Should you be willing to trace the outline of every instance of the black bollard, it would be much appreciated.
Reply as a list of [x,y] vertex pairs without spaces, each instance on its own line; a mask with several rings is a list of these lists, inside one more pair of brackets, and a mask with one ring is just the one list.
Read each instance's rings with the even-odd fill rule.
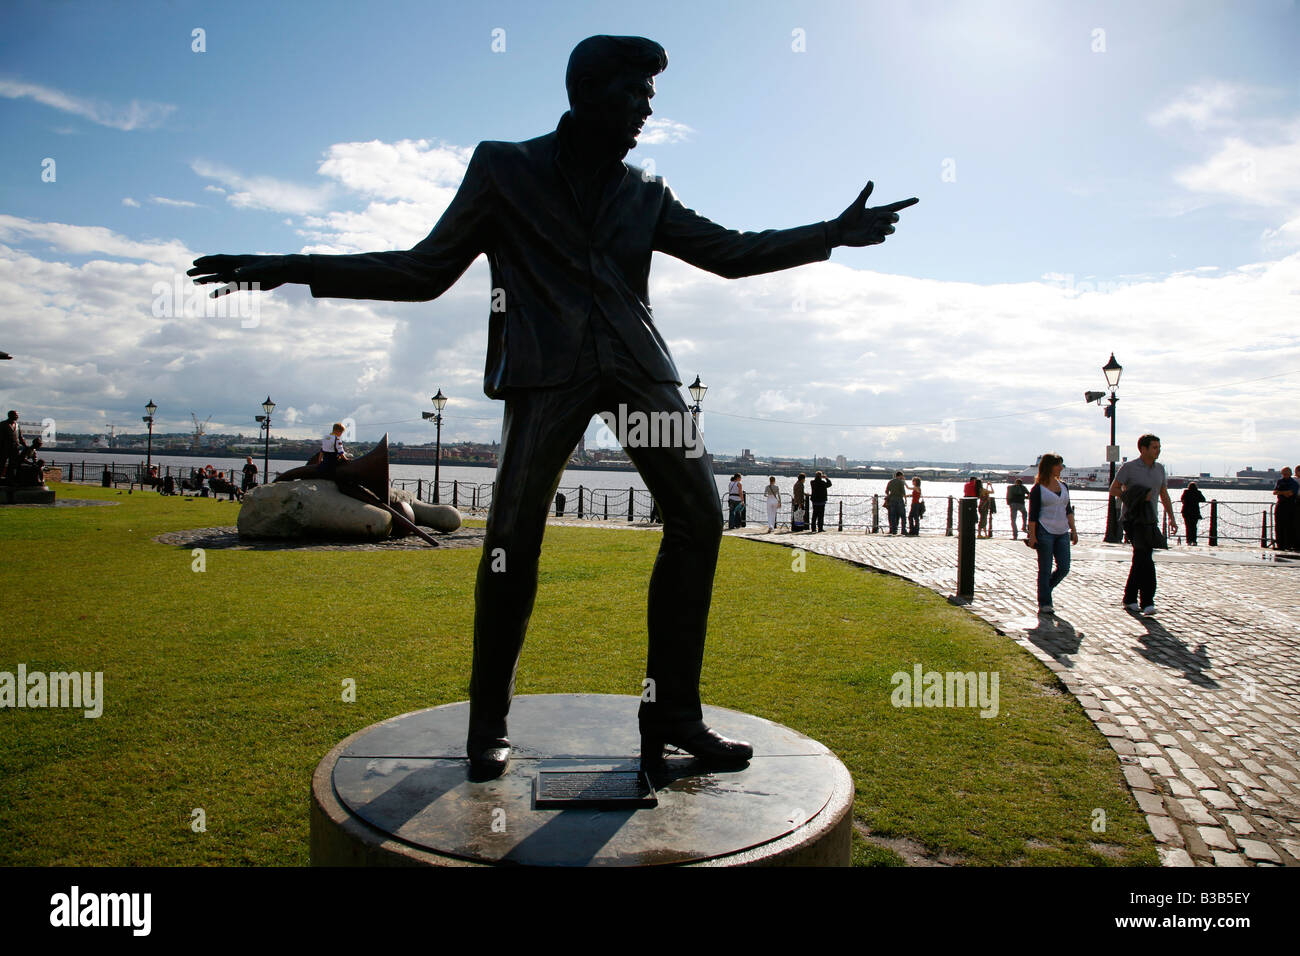
[[965,602],[973,601],[974,596],[975,572],[975,537],[977,522],[977,499],[973,497],[962,497],[959,506],[958,533],[958,563],[957,600]]
[[1213,499],[1210,503],[1211,510],[1210,519],[1210,525],[1208,542],[1209,546],[1218,546],[1217,499]]

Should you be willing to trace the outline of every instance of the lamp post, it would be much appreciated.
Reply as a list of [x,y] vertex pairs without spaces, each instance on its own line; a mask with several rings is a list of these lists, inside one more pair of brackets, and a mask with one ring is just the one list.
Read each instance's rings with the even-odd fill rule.
[[1115,501],[1109,494],[1109,488],[1114,482],[1118,457],[1118,447],[1116,443],[1116,419],[1117,389],[1122,372],[1122,367],[1116,360],[1113,352],[1109,360],[1102,369],[1110,391],[1108,405],[1104,407],[1104,413],[1110,420],[1110,444],[1107,451],[1107,456],[1109,463],[1108,505],[1105,541],[1109,543],[1119,543],[1121,539],[1119,525],[1115,518]]
[[703,384],[698,373],[692,385],[688,386],[688,390],[694,402],[690,409],[697,428],[698,426],[698,419],[701,409],[700,403],[707,391],[707,386]]
[[158,406],[151,401],[145,406],[146,414],[141,420],[148,424],[149,430],[147,448],[146,477],[151,474],[151,453],[152,433],[154,422],[154,416]]
[[271,423],[271,414],[276,404],[268,396],[262,405],[265,415],[255,416],[256,421],[259,422],[264,433],[264,463],[262,484],[269,484],[269,438]]
[[439,503],[440,479],[440,435],[442,420],[442,411],[448,400],[439,389],[437,393],[431,400],[435,406],[435,412],[422,412],[422,417],[426,420],[433,420],[436,425],[435,476],[433,503]]

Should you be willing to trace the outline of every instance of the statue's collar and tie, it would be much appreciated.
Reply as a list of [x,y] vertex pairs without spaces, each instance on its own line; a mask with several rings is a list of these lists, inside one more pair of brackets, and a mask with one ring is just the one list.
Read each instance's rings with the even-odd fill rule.
[[585,218],[589,220],[593,217],[593,206],[596,198],[603,196],[606,202],[627,171],[622,161],[627,153],[626,149],[610,148],[608,142],[584,134],[583,128],[569,111],[560,118],[556,133],[555,161],[572,189]]

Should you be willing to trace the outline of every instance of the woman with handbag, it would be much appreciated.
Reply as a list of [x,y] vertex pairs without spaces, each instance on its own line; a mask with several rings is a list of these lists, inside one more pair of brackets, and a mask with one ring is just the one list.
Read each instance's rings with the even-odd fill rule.
[[729,482],[728,495],[729,528],[734,529],[743,525],[744,495],[741,474],[735,473]]
[[1047,452],[1040,458],[1035,483],[1029,494],[1029,518],[1027,528],[1027,545],[1036,549],[1038,557],[1038,574],[1037,595],[1040,614],[1054,614],[1051,591],[1068,574],[1070,567],[1070,547],[1078,541],[1068,489],[1059,479],[1064,464],[1061,456]]
[[791,532],[801,532],[807,529],[807,496],[805,490],[806,473],[800,473],[794,485],[791,500]]

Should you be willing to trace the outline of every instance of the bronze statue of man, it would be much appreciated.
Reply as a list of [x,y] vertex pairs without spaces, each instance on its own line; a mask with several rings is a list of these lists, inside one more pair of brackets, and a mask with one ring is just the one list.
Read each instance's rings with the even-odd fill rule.
[[[629,413],[676,413],[677,421],[690,421],[676,368],[651,314],[647,289],[652,252],[663,252],[726,278],[756,275],[827,259],[836,245],[863,246],[883,242],[912,199],[868,209],[871,182],[837,219],[785,230],[742,233],[721,227],[682,205],[663,181],[623,162],[651,112],[655,76],[667,67],[667,55],[657,43],[640,37],[593,36],[577,44],[569,59],[566,83],[570,107],[554,132],[523,142],[482,142],[476,149],[456,195],[428,237],[409,250],[347,255],[205,256],[190,271],[196,282],[255,283],[264,291],[288,282],[308,284],[314,296],[426,302],[444,293],[481,253],[488,255],[494,291],[485,374],[485,394],[505,401],[497,481],[478,572],[467,751],[475,780],[499,776],[509,763],[507,722],[522,647],[537,588],[538,563],[547,513],[568,458],[594,414],[624,406]],[[742,764],[753,755],[749,744],[724,738],[704,725],[698,686],[721,527],[720,500],[707,458],[691,441],[676,447],[626,447],[664,517],[663,538],[649,584],[647,687],[639,713],[643,766],[660,766],[665,745],[674,745],[713,765]]]

